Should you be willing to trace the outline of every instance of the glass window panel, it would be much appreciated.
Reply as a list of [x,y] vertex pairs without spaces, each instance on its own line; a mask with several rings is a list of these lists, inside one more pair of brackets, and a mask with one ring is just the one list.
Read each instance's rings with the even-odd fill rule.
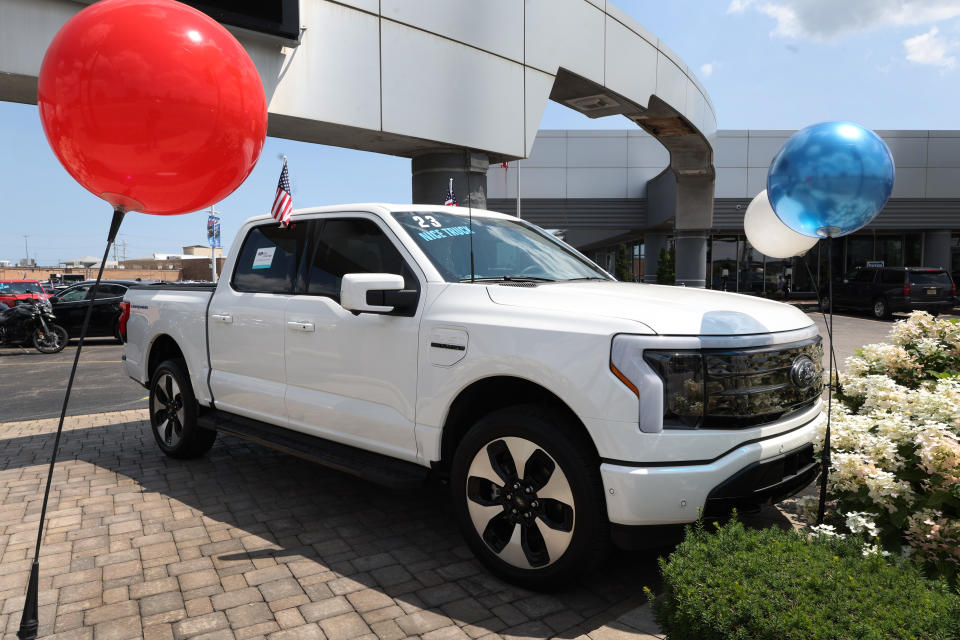
[[764,290],[764,255],[752,247],[746,237],[741,237],[740,242],[740,270],[738,280],[738,291],[748,293],[762,294]]
[[872,235],[856,235],[847,237],[847,268],[852,269],[858,267],[865,267],[867,262],[874,259],[874,239]]
[[923,233],[907,233],[904,237],[904,266],[922,266],[922,259],[923,237]]
[[736,291],[737,263],[737,236],[717,236],[712,239],[712,275],[711,288],[730,291]]
[[903,248],[904,241],[902,235],[892,236],[881,235],[876,238],[876,259],[884,261],[884,266],[898,267],[903,266],[904,253]]

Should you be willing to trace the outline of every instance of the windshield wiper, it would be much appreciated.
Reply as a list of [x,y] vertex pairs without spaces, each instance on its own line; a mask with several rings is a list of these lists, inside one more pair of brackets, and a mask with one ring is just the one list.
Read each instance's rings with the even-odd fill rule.
[[599,280],[603,281],[607,281],[610,279],[606,278],[597,276],[592,276],[590,277],[582,277],[566,279],[566,282],[576,281]]
[[553,279],[533,276],[517,275],[510,276],[463,278],[458,281],[462,283],[465,282],[557,282]]

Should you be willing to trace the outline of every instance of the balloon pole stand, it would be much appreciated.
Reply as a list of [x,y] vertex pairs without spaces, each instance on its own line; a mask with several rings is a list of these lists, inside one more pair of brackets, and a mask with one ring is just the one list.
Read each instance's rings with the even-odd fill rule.
[[824,521],[827,497],[827,489],[829,470],[831,462],[830,449],[833,385],[833,375],[835,366],[833,336],[833,308],[834,304],[833,289],[833,245],[834,233],[839,230],[834,227],[829,227],[820,230],[827,237],[828,259],[828,314],[829,318],[827,328],[830,345],[828,373],[828,402],[826,426],[821,458],[821,476],[817,518],[817,524],[821,525]]
[[39,624],[38,615],[38,598],[39,558],[51,484],[67,408],[80,356],[87,332],[93,306],[111,246],[115,240],[126,211],[118,205],[114,211],[108,235],[108,241],[99,268],[96,280],[92,288],[65,393],[56,434],[51,455],[39,522],[36,545],[19,629],[17,635],[20,640],[36,640]]

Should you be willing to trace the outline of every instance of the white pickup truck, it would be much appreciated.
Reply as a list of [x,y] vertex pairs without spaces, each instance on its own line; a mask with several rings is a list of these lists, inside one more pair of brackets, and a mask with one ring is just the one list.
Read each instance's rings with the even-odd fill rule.
[[529,586],[552,584],[594,565],[611,539],[626,547],[656,540],[662,529],[649,525],[673,525],[781,499],[805,487],[820,472],[811,445],[821,415],[822,349],[815,324],[795,307],[754,297],[704,290],[619,282],[555,236],[517,218],[484,210],[438,206],[361,204],[298,210],[289,229],[264,216],[250,219],[240,228],[217,286],[145,285],[127,291],[125,366],[129,375],[149,389],[150,420],[161,451],[177,459],[200,456],[210,449],[218,431],[259,442],[391,486],[417,486],[430,474],[450,484],[454,508],[465,538],[478,557],[496,574]]

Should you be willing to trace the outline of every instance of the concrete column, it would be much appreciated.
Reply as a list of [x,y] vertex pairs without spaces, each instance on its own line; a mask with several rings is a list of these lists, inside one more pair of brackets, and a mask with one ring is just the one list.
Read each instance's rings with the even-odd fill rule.
[[951,269],[951,230],[935,230],[926,232],[924,250],[923,266],[936,267]]
[[707,242],[709,235],[709,230],[705,229],[697,230],[687,230],[675,230],[675,252],[676,256],[675,273],[676,285],[699,288],[706,288],[706,268]]
[[657,278],[658,262],[660,251],[664,246],[666,242],[666,234],[662,233],[644,232],[644,268],[643,283],[657,284]]
[[417,204],[443,204],[448,189],[450,177],[454,179],[454,193],[459,205],[486,209],[487,179],[486,175],[489,164],[487,155],[464,150],[439,150],[418,155],[412,159],[412,203]]
[[705,288],[707,279],[707,267],[706,263],[707,243],[712,225],[714,200],[714,175],[710,173],[706,174],[688,175],[680,174],[677,178],[677,205],[675,218],[676,276],[676,284],[690,287]]

